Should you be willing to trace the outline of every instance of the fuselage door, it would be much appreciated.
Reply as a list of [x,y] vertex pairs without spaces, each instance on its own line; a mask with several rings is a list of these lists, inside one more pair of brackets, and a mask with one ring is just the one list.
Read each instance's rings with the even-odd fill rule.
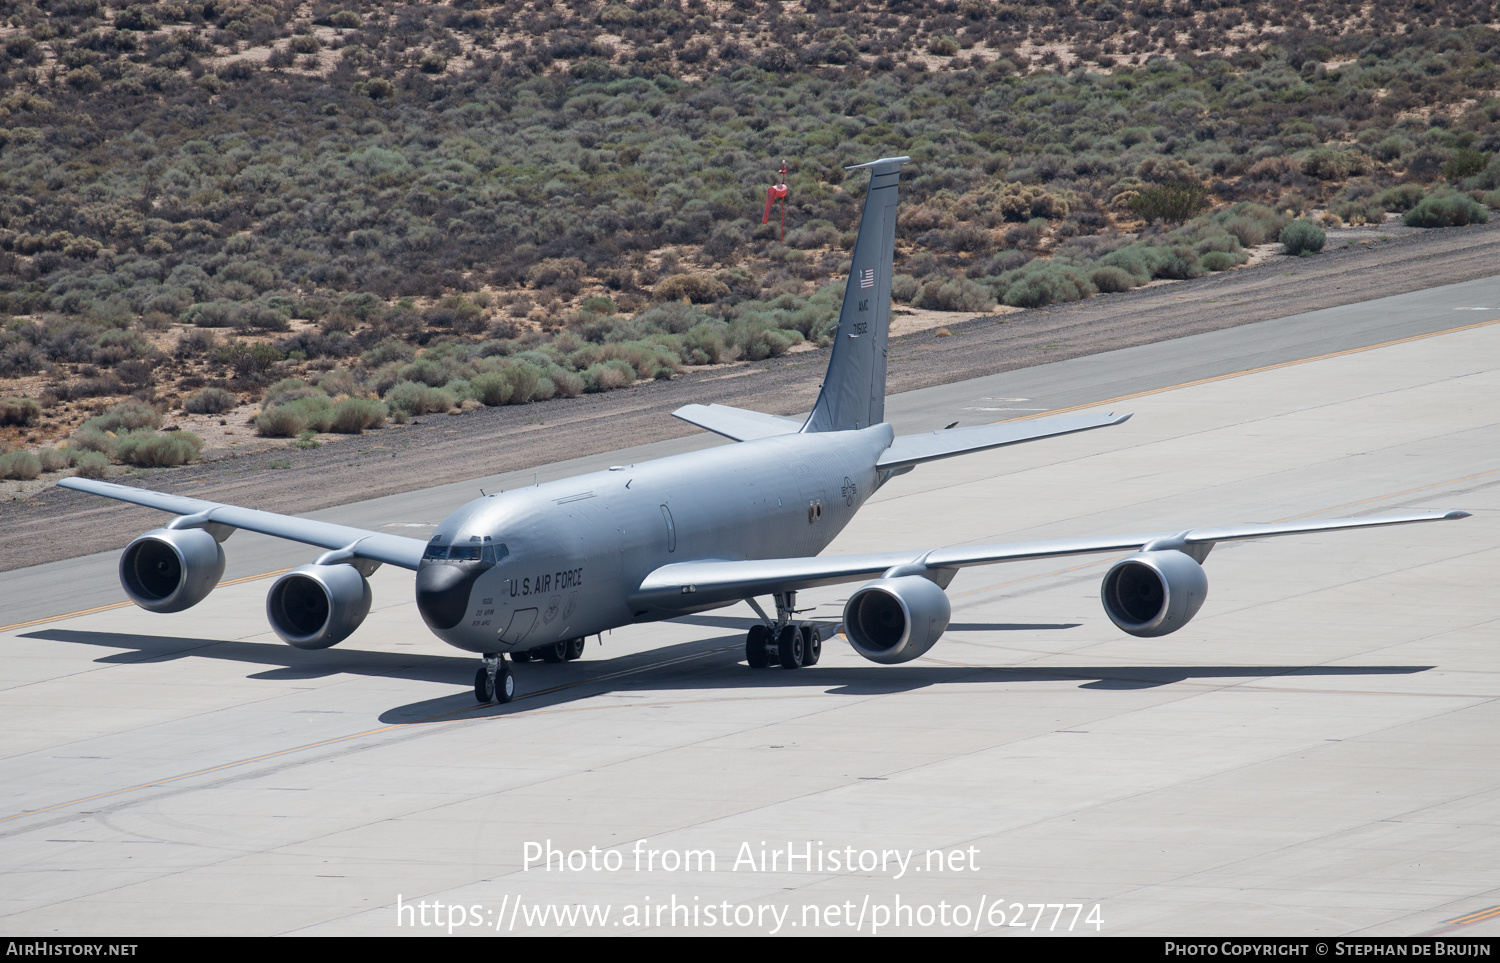
[[500,641],[509,644],[514,645],[524,640],[530,633],[536,623],[538,613],[538,609],[534,607],[516,610],[513,614],[509,624],[500,637]]

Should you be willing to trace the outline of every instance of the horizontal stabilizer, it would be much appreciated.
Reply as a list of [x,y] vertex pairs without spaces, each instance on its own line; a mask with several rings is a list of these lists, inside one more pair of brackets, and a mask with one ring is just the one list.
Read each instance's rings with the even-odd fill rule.
[[1155,548],[1204,546],[1206,551],[1214,542],[1386,526],[1469,517],[1464,511],[1419,512],[1351,518],[1235,526],[1113,536],[1073,538],[1005,544],[969,546],[856,555],[750,560],[703,560],[668,564],[648,574],[632,597],[632,603],[667,609],[701,608],[706,605],[875,577],[900,565],[908,575],[913,567],[935,573],[974,565],[1079,555],[1137,551],[1156,542]]
[[1039,419],[1006,422],[897,437],[877,462],[877,468],[881,470],[906,467],[921,463],[1038,439],[1120,424],[1132,416],[1128,413],[1120,415],[1111,412],[1102,414],[1094,413],[1071,414]]
[[69,477],[57,481],[59,486],[184,516],[193,516],[193,525],[216,524],[286,539],[331,550],[350,548],[350,555],[416,571],[427,544],[417,539],[269,512],[226,505],[193,498],[162,493],[97,480]]
[[691,404],[675,410],[672,416],[737,441],[746,441],[796,433],[802,428],[802,421],[718,404],[707,405]]

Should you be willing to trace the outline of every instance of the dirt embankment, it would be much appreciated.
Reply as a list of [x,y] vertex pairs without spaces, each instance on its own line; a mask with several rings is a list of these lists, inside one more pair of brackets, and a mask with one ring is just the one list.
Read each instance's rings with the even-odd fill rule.
[[[153,489],[285,513],[299,513],[468,477],[504,472],[683,435],[698,430],[669,416],[683,404],[717,402],[786,415],[809,409],[816,398],[827,351],[807,351],[761,362],[698,372],[605,394],[435,416],[311,450],[284,449],[229,458],[208,464],[142,473],[130,481]],[[1417,233],[1345,246],[1335,231],[1324,254],[1308,258],[1274,257],[1255,267],[1032,311],[948,324],[949,337],[928,329],[892,339],[888,388],[893,393],[1074,357],[1500,274],[1500,223]],[[52,487],[0,506],[0,571],[122,546],[133,536],[160,523],[161,514]]]

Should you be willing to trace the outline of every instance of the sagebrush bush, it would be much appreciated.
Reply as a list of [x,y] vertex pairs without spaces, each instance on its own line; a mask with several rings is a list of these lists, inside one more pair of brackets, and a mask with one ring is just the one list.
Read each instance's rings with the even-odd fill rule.
[[33,480],[42,472],[42,464],[37,455],[29,451],[23,450],[0,455],[0,479],[15,480]]
[[411,381],[401,381],[392,386],[385,394],[384,401],[390,409],[402,411],[411,416],[447,411],[455,406],[455,399],[452,394],[442,389]]
[[1128,272],[1120,268],[1106,265],[1094,269],[1089,276],[1091,282],[1099,293],[1116,293],[1129,290],[1137,285],[1135,278]]
[[915,278],[907,274],[897,274],[892,277],[891,290],[892,300],[901,303],[911,303],[917,296],[921,288],[921,283]]
[[1378,193],[1371,198],[1371,203],[1377,205],[1387,212],[1404,213],[1415,207],[1423,199],[1425,191],[1419,184],[1405,183],[1392,186]]
[[344,398],[333,405],[328,431],[343,434],[359,434],[366,430],[383,424],[388,414],[388,408],[377,400],[360,398]]
[[96,451],[78,451],[75,456],[71,451],[69,460],[75,475],[86,478],[101,479],[107,476],[111,460],[103,453]]
[[107,456],[112,456],[115,450],[116,438],[114,434],[86,424],[73,432],[69,442],[72,447],[80,450],[97,452]]
[[1179,223],[1190,219],[1208,208],[1207,189],[1201,185],[1184,182],[1172,182],[1156,185],[1139,191],[1129,202],[1128,206],[1132,213],[1149,223],[1159,220],[1171,223]]
[[8,397],[0,400],[0,425],[28,426],[33,424],[41,415],[41,406],[37,401],[27,398]]
[[1095,290],[1089,277],[1082,269],[1069,265],[1039,260],[1031,262],[1024,267],[1000,276],[996,286],[1003,289],[1002,302],[1011,307],[1034,308],[1056,303],[1078,300],[1093,296]]
[[289,405],[282,405],[265,409],[256,417],[255,426],[258,434],[265,437],[294,437],[308,428],[308,416],[302,409]]
[[238,398],[232,393],[216,387],[208,387],[186,398],[183,403],[183,411],[194,414],[221,414],[232,410],[238,406]]
[[1404,215],[1402,222],[1408,226],[1427,228],[1469,225],[1488,222],[1488,213],[1484,206],[1467,195],[1453,192],[1442,193],[1435,192],[1425,198]]
[[727,284],[711,276],[682,274],[668,277],[660,282],[653,288],[652,295],[658,301],[672,301],[685,299],[695,304],[705,304],[712,303],[731,294]]
[[1486,169],[1490,163],[1490,154],[1469,148],[1461,148],[1454,151],[1442,168],[1443,176],[1452,183],[1477,175]]
[[1301,257],[1322,251],[1326,238],[1325,232],[1313,222],[1305,219],[1300,219],[1287,225],[1281,232],[1278,239],[1283,246],[1284,253]]
[[191,432],[181,430],[161,433],[144,429],[124,432],[119,436],[116,449],[116,458],[123,463],[141,467],[171,467],[185,464],[195,460],[201,455],[204,443],[199,436]]
[[144,428],[155,429],[161,426],[162,416],[153,407],[137,402],[122,402],[112,407],[103,414],[86,420],[82,427],[97,429],[101,431],[117,433],[124,430],[132,430]]
[[923,285],[913,302],[918,307],[931,310],[976,312],[992,310],[996,305],[992,292],[985,285],[961,277],[947,279],[936,278]]
[[68,452],[60,449],[43,449],[37,452],[41,465],[42,471],[47,472],[57,471],[69,466],[70,460]]
[[1234,253],[1220,251],[1209,251],[1200,256],[1199,263],[1206,272],[1221,272],[1237,266],[1242,261]]

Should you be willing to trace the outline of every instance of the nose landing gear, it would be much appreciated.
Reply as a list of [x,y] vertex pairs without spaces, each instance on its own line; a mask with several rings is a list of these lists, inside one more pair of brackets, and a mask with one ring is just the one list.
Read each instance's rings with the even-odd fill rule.
[[475,678],[475,697],[480,704],[498,703],[503,704],[509,703],[514,697],[516,689],[515,678],[508,665],[500,655],[488,652],[484,657],[484,665],[478,669]]

